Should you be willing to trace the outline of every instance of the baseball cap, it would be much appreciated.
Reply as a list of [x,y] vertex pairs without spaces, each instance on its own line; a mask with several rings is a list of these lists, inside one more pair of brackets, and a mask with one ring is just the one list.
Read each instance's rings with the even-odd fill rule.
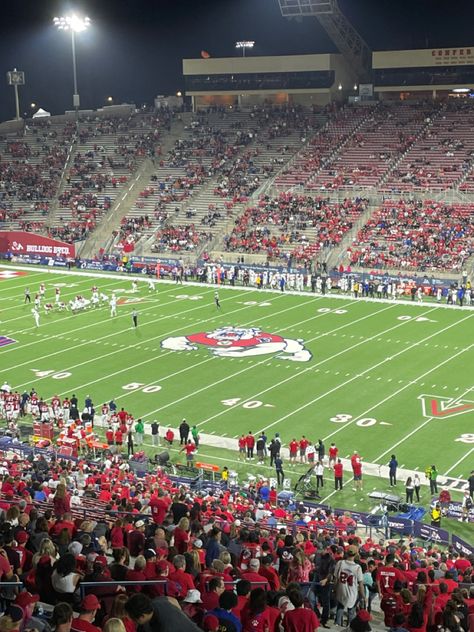
[[100,603],[96,595],[91,594],[87,594],[81,603],[81,609],[85,610],[86,611],[91,611],[96,610],[100,608]]
[[162,561],[157,562],[156,567],[159,572],[162,572],[168,569],[169,567],[168,563],[166,561],[162,560]]
[[15,538],[16,542],[20,545],[26,543],[29,537],[28,533],[23,530],[21,530],[16,533]]
[[17,596],[14,603],[22,608],[24,608],[33,603],[39,602],[40,598],[38,594],[32,594],[27,591],[21,591]]
[[145,522],[142,520],[138,520],[135,524],[136,529],[137,528],[140,528],[145,526]]
[[187,591],[187,593],[183,601],[189,603],[202,603],[200,591],[196,589],[192,589]]
[[249,563],[249,566],[250,568],[259,569],[260,565],[260,563],[258,559],[251,559]]
[[156,557],[156,551],[152,549],[146,549],[144,553],[144,557],[148,560],[154,557]]
[[200,539],[196,539],[193,544],[194,547],[198,548],[202,548],[203,544],[202,540]]
[[365,622],[371,621],[372,619],[372,617],[370,613],[365,609],[362,609],[358,611],[357,616],[358,617],[360,621]]
[[219,619],[214,615],[212,614],[208,614],[204,617],[203,622],[203,629],[208,632],[215,632],[218,630],[219,626]]

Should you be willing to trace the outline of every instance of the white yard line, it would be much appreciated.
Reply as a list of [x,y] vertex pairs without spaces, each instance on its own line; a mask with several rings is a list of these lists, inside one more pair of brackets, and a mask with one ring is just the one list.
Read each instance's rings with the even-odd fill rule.
[[[63,353],[67,353],[74,349],[91,344],[90,340],[77,345],[60,350],[54,353],[50,353],[39,358],[32,358],[20,364],[15,365],[16,368],[32,363],[38,362],[42,359]],[[205,307],[209,307],[209,303],[203,303],[193,308],[184,311],[174,315],[166,315],[144,323],[148,325],[167,319],[173,318]],[[48,342],[54,339],[59,338],[96,326],[99,323],[95,322],[89,324],[69,331],[69,332],[52,335],[47,338]],[[164,307],[176,303],[176,299],[141,310],[140,311],[142,314],[149,310]],[[129,332],[129,327],[125,330],[120,330],[96,339],[97,342],[111,337]],[[46,341],[43,339],[30,343],[22,344],[22,349]],[[130,312],[120,314],[112,320],[117,321],[122,318],[130,318]],[[15,352],[14,348],[2,351],[2,356],[9,352]],[[229,299],[222,299],[222,302],[236,298],[232,297]],[[148,342],[162,336],[148,339]],[[245,308],[241,308],[233,311],[240,311]],[[173,331],[180,331],[181,328]],[[80,316],[77,313],[75,317]],[[202,323],[207,321],[198,321]],[[232,311],[228,313],[234,313]]]
[[[101,354],[101,360],[117,353],[124,353],[143,344],[145,344],[145,341],[140,341],[132,345],[130,345],[125,348],[121,347],[107,354]],[[162,333],[152,338],[147,338],[146,343],[149,344],[152,340],[160,339],[169,335],[183,330],[187,325],[183,325],[178,328],[165,333]],[[95,357],[81,363],[72,365],[69,367],[63,368],[60,370],[65,371],[70,370],[98,360]],[[190,327],[199,326],[207,322],[214,321],[219,314],[215,312],[214,316],[204,320],[200,319],[194,324],[188,326]],[[292,310],[301,307],[301,304],[297,304],[274,313],[273,312],[272,316]],[[87,344],[91,345],[91,341],[86,342],[56,353],[61,353],[68,352],[73,349]],[[98,341],[116,335],[118,333],[122,334],[129,331],[128,327],[127,330],[110,334],[96,340]],[[231,314],[245,310],[248,310],[248,306],[244,306],[227,313]],[[101,380],[95,380],[84,385],[75,387],[76,390],[85,386],[91,385]],[[117,373],[121,373],[123,371],[129,371],[135,367],[128,364],[126,367]],[[17,389],[31,384],[31,380],[29,381],[15,386]],[[158,356],[153,356],[139,364],[143,364],[150,361],[155,361]],[[173,351],[169,351],[159,356],[160,358],[176,352]],[[49,376],[46,376],[42,378],[35,378],[35,382],[45,379]],[[149,324],[161,320],[166,317],[160,317],[160,318],[150,322]],[[196,307],[181,313],[186,313],[199,308]],[[114,374],[110,374],[100,379],[106,379]],[[318,298],[312,298],[314,302],[321,300]],[[30,360],[22,364],[29,364],[33,362]],[[48,354],[48,358],[56,354]],[[168,316],[165,318],[173,318],[172,316]],[[16,365],[15,368],[18,366],[23,366],[21,365]]]
[[[253,400],[256,396],[274,388],[290,380],[300,376],[309,370],[311,370],[327,361],[334,356],[332,356],[316,364],[312,364],[310,368],[305,369],[290,377],[285,379],[256,395],[249,397],[235,405],[231,406],[207,419],[199,422],[200,428],[206,423],[230,410],[237,408],[247,401]],[[335,329],[321,334],[305,341],[305,343],[311,342],[335,333],[358,322],[362,321],[375,315],[385,311],[391,307],[387,307],[362,317],[340,326]],[[144,415],[143,418],[149,417],[166,408],[179,402],[194,396],[198,392],[202,392],[214,386],[214,382],[199,390],[189,394],[162,407],[154,410]],[[252,365],[249,369],[254,368],[269,361],[268,356],[266,359]],[[354,347],[358,346],[363,343],[360,342],[352,347],[345,349],[337,354],[345,352]],[[328,312],[320,315],[326,315],[332,312]]]
[[[241,401],[237,404],[215,414],[199,423],[200,427],[205,424],[236,408],[249,401],[260,398],[260,396],[308,372],[313,371],[317,367],[353,349],[365,344],[369,341],[398,328],[402,327],[410,321],[401,321],[396,325],[377,333],[370,337],[358,342],[351,346],[345,348],[337,353],[330,356],[315,364],[311,364],[311,366],[263,390],[253,394]],[[392,304],[391,306],[369,314],[339,327],[335,331],[350,327],[356,323],[381,313],[394,307]],[[266,430],[280,421],[280,419],[269,426],[268,425],[260,430]],[[306,341],[308,343],[317,339],[319,337],[315,337]],[[433,310],[431,309],[423,313],[429,313]],[[309,405],[314,402],[310,402],[304,406]],[[322,334],[325,336],[329,334]]]
[[[24,295],[22,301],[10,307],[2,309],[2,315],[6,312],[10,310],[18,309],[26,305],[27,307],[34,304],[33,300],[31,304],[25,304],[24,301]],[[3,326],[7,325],[12,322],[26,318],[31,318],[28,313],[25,313],[20,316],[13,318],[6,319],[1,321]],[[61,300],[68,296],[75,296],[85,291],[78,286],[73,291],[61,293]],[[55,296],[53,295],[50,300],[47,298],[42,300],[42,304],[49,302],[55,305]],[[110,286],[114,286],[119,284],[119,282],[115,281],[111,284],[103,284],[100,289],[105,288],[110,288]],[[36,294],[36,291],[32,291],[31,294]],[[43,324],[52,324],[48,322]],[[62,291],[65,288],[61,288]],[[55,320],[50,322],[56,322]],[[28,329],[34,329],[33,327]],[[12,333],[11,335],[17,335]],[[43,310],[40,311],[43,313]],[[26,330],[22,330],[23,332]]]
[[446,476],[452,471],[463,461],[468,457],[474,452],[474,447],[467,452],[452,466],[444,473],[444,476]]

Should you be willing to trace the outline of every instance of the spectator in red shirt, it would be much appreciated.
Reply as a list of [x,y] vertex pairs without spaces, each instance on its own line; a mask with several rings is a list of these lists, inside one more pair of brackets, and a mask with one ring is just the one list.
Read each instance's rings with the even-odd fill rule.
[[255,443],[255,439],[251,431],[249,431],[246,437],[247,459],[248,460],[252,460],[254,459],[253,454]]
[[261,558],[261,564],[260,568],[259,573],[268,580],[271,590],[276,591],[280,590],[280,580],[278,574],[276,570],[272,565],[273,559],[271,555],[267,555]]
[[320,623],[317,616],[312,609],[304,607],[304,600],[300,590],[291,590],[288,595],[290,600],[294,607],[294,610],[287,610],[283,619],[283,627],[286,632],[316,632]]
[[251,584],[260,584],[266,591],[270,590],[270,585],[267,579],[259,573],[260,567],[260,561],[256,558],[254,558],[249,561],[249,570],[242,573],[241,577],[251,582]]
[[54,513],[56,517],[60,518],[66,513],[70,512],[70,496],[67,491],[65,484],[61,483],[57,486],[55,495],[53,499],[53,505]]
[[405,574],[399,569],[394,566],[395,558],[394,554],[388,554],[385,559],[385,566],[380,565],[377,570],[377,585],[379,593],[382,597],[387,594],[392,594],[394,589],[394,585],[397,580],[403,584],[405,583]]
[[170,505],[170,501],[169,497],[164,494],[163,490],[159,489],[157,493],[156,493],[150,498],[149,505],[153,519],[156,524],[163,524],[166,514]]
[[224,592],[225,588],[224,580],[220,577],[213,577],[209,582],[207,591],[203,592],[201,596],[204,610],[212,610],[219,607],[219,599],[220,595]]
[[297,456],[298,448],[299,445],[297,440],[294,437],[291,442],[289,444],[289,459],[290,465],[295,465]]
[[342,490],[343,484],[343,465],[341,459],[337,459],[337,462],[333,465],[334,470],[335,490]]
[[190,525],[188,517],[182,517],[179,521],[173,533],[174,541],[174,547],[178,553],[183,554],[187,552],[190,539],[190,535],[189,531]]
[[127,542],[128,548],[132,557],[135,557],[142,554],[144,549],[145,541],[145,524],[143,520],[138,520],[135,524],[135,528],[129,532],[127,538]]
[[354,486],[354,491],[362,491],[362,465],[361,461],[362,457],[360,457],[357,451],[355,451],[351,458],[351,462],[353,473],[354,482],[355,488]]
[[172,560],[175,568],[174,572],[170,573],[170,579],[178,585],[180,586],[180,591],[179,596],[182,598],[186,597],[189,591],[194,590],[195,586],[193,578],[190,573],[185,572],[186,564],[186,558],[182,555],[175,555]]
[[333,466],[335,465],[338,454],[338,448],[337,448],[335,443],[331,443],[328,454],[329,458],[329,467]]
[[85,596],[81,603],[79,617],[72,620],[71,630],[75,632],[101,632],[101,628],[93,625],[97,612],[100,608],[100,603],[96,596],[91,594]]
[[270,617],[266,599],[266,591],[262,588],[256,588],[251,591],[248,603],[246,605],[242,610],[241,615],[242,628],[243,632],[269,632],[270,628]]

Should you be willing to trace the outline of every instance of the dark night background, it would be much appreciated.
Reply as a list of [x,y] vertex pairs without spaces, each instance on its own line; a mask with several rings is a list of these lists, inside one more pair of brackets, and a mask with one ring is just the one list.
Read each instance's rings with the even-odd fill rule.
[[[6,85],[6,72],[16,67],[25,71],[27,85],[20,90],[21,110],[26,113],[32,100],[54,114],[72,108],[72,68],[70,36],[55,29],[51,19],[72,9],[91,18],[93,27],[77,36],[78,81],[82,108],[99,108],[110,94],[116,102],[151,103],[157,94],[173,94],[182,87],[181,59],[198,57],[203,48],[213,56],[233,56],[238,53],[234,48],[235,41],[241,39],[255,40],[254,55],[296,54],[334,52],[334,47],[314,17],[299,22],[282,19],[277,0],[87,0],[73,4],[51,0],[26,0],[15,2],[4,0],[0,7],[0,121],[14,117],[13,89]],[[467,0],[340,0],[340,6],[373,50],[474,45],[474,1]]]

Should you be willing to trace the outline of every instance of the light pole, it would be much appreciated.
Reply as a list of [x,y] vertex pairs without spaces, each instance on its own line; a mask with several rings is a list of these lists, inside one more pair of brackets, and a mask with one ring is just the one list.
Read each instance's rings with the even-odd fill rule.
[[73,80],[74,84],[73,105],[77,113],[80,106],[80,99],[78,91],[77,80],[76,47],[75,49],[75,34],[86,30],[91,24],[90,18],[77,16],[76,13],[68,16],[56,17],[53,20],[54,25],[60,30],[65,31],[71,31],[72,60],[73,62]]
[[235,47],[237,49],[241,49],[242,51],[242,56],[245,57],[246,52],[245,54],[246,49],[251,49],[254,47],[255,43],[254,41],[240,41],[236,42]]
[[20,106],[18,88],[19,85],[25,85],[25,75],[23,71],[18,71],[15,67],[14,70],[7,72],[7,78],[8,84],[13,86],[14,89],[15,99],[16,121],[20,119]]

